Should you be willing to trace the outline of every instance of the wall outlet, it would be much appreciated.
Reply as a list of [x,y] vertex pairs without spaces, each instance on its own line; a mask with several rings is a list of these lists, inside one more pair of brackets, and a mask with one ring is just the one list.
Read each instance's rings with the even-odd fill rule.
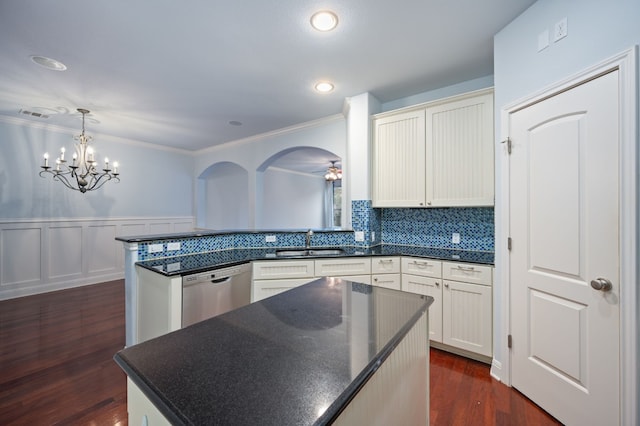
[[269,235],[265,236],[265,242],[272,242],[270,243],[276,242],[276,236],[274,235]]
[[167,251],[173,251],[180,250],[181,246],[181,243],[179,242],[172,242],[167,244]]
[[148,253],[155,253],[162,252],[164,248],[163,244],[152,244],[148,246]]
[[365,238],[364,233],[364,231],[355,231],[355,241],[358,242],[363,242]]
[[556,42],[565,37],[568,35],[568,25],[567,18],[565,17],[556,23],[554,27],[554,42]]
[[460,242],[460,234],[458,233],[453,233],[452,236],[452,243],[455,244],[459,244]]
[[371,234],[371,241],[375,241],[375,231],[372,231]]

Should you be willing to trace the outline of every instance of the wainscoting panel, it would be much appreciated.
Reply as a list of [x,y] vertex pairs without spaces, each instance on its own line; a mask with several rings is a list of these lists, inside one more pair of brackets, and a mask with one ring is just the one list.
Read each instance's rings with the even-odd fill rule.
[[26,224],[23,226],[13,227],[5,229],[0,229],[0,256],[2,257],[0,263],[2,269],[0,285],[0,292],[4,291],[4,287],[37,284],[41,281],[41,264],[42,259],[40,251],[42,244],[42,229],[31,224]]
[[80,243],[83,241],[83,227],[78,225],[69,225],[61,226],[53,225],[49,227],[48,249],[49,257],[48,256],[49,263],[48,267],[49,273],[49,277],[54,280],[59,280],[76,278],[80,278],[83,272],[82,249],[84,245]]
[[6,220],[0,220],[0,300],[8,299],[124,278],[124,249],[122,243],[115,240],[116,237],[137,236],[192,231],[195,225],[195,217],[163,217],[161,218],[109,218]]
[[[119,266],[117,253],[118,249],[123,250],[122,244],[115,241],[116,235],[116,225],[112,224],[101,224],[99,225],[91,225],[87,227],[87,237],[89,241],[86,242],[86,246],[93,246],[93,250],[87,253],[87,270],[90,275],[113,272],[117,272]],[[92,244],[92,241],[101,241],[101,244]]]

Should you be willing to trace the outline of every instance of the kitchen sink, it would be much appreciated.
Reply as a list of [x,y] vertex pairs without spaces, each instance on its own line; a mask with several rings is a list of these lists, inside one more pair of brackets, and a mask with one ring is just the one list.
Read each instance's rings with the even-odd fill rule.
[[309,255],[309,250],[303,249],[287,249],[283,250],[277,250],[276,252],[276,256],[281,257],[290,257],[305,256]]
[[319,249],[310,249],[309,251],[309,255],[311,256],[328,255],[339,255],[344,254],[344,250],[339,248],[323,248]]
[[276,250],[276,257],[296,257],[311,256],[336,255],[340,255],[344,254],[344,250],[339,248],[314,248],[310,249],[288,249]]

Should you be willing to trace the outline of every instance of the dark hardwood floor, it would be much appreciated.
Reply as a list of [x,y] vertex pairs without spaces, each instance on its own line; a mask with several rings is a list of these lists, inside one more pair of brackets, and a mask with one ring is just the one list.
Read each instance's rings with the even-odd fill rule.
[[[0,302],[0,425],[127,425],[126,398],[126,377],[112,359],[113,355],[125,345],[124,315],[124,282],[120,280],[111,282]],[[559,423],[517,391],[490,378],[488,365],[438,350],[431,349],[431,425],[558,425]]]

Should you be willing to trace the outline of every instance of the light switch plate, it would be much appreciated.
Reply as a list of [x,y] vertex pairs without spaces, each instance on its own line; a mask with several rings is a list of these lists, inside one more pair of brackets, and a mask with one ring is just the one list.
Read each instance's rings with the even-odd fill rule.
[[180,250],[181,246],[181,243],[179,242],[172,242],[167,244],[167,251],[173,251]]
[[274,235],[267,235],[265,238],[265,242],[276,242],[276,236]]
[[565,17],[556,23],[554,27],[554,42],[557,42],[568,35],[568,25],[567,18]]
[[453,233],[452,236],[452,243],[455,244],[459,244],[460,242],[460,234],[458,233]]
[[155,253],[162,252],[163,250],[163,244],[152,244],[148,246],[148,253]]
[[363,242],[364,240],[364,231],[355,231],[355,241],[359,242]]
[[375,231],[371,231],[371,241],[375,241]]

